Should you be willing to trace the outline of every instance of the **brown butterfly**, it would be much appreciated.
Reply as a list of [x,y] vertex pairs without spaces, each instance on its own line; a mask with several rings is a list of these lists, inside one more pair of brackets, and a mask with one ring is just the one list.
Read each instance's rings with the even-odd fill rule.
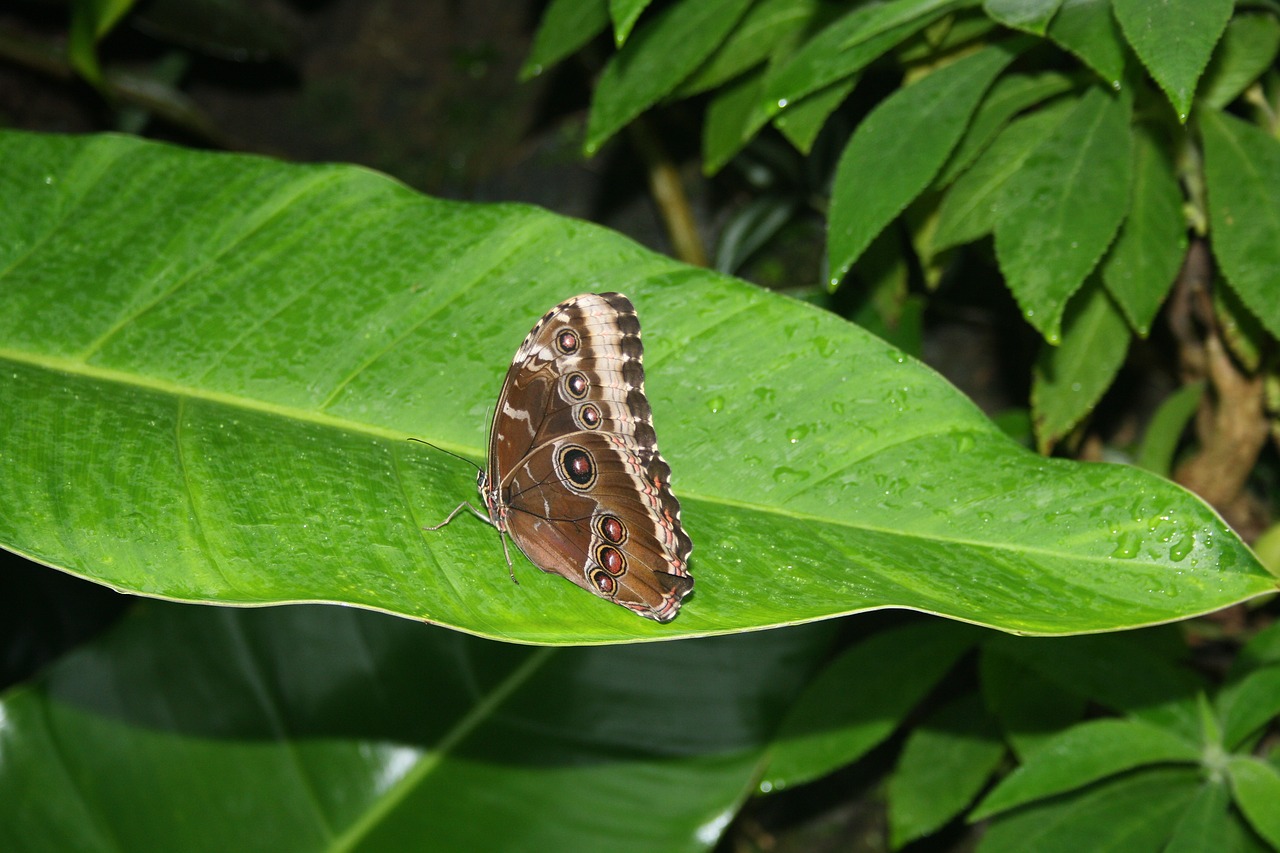
[[[658,452],[649,403],[645,396],[639,321],[632,303],[619,293],[583,294],[560,303],[541,318],[518,349],[504,381],[490,429],[487,470],[479,471],[478,488],[487,509],[487,517],[468,503],[460,504],[435,530],[446,525],[464,506],[511,537],[519,549],[541,570],[560,575],[592,593],[661,623],[672,621],[695,584],[687,569],[692,543],[682,527],[679,502],[670,490],[670,468]],[[509,568],[512,563],[502,539]]]

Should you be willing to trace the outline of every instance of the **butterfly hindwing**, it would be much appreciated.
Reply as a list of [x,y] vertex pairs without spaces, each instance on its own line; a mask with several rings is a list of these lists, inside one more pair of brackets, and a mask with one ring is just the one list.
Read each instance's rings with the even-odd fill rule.
[[518,350],[499,397],[490,435],[489,466],[480,488],[493,520],[540,569],[561,575],[593,593],[663,623],[673,618],[694,584],[687,567],[692,545],[681,525],[679,503],[669,488],[670,470],[658,451],[649,404],[645,397],[639,324],[631,302],[619,294],[584,294],[557,305],[537,323]]

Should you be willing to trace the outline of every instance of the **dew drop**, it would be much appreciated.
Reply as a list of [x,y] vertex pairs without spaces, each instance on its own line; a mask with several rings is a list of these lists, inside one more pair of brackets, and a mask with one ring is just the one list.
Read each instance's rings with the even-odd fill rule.
[[708,402],[708,407],[711,413],[714,414],[719,413],[723,408],[725,404],[725,399],[721,396],[714,396]]
[[811,476],[808,472],[785,466],[781,466],[773,470],[773,478],[775,482],[782,485],[801,482]]
[[1194,545],[1194,537],[1191,535],[1186,535],[1177,540],[1171,547],[1169,553],[1170,559],[1176,562],[1180,562],[1188,556]]
[[1116,559],[1132,559],[1137,556],[1142,543],[1141,537],[1134,533],[1126,533],[1121,536],[1116,548],[1110,556]]

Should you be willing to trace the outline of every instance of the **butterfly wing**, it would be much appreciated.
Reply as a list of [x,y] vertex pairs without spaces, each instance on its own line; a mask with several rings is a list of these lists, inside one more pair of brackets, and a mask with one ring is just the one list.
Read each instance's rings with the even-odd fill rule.
[[658,451],[649,405],[645,397],[639,324],[632,304],[620,294],[585,294],[557,305],[540,320],[518,350],[499,399],[491,431],[487,502],[496,513],[495,522],[538,567],[565,577],[597,595],[664,623],[673,619],[694,583],[687,570],[692,544],[681,524],[679,503],[669,488],[670,469]]

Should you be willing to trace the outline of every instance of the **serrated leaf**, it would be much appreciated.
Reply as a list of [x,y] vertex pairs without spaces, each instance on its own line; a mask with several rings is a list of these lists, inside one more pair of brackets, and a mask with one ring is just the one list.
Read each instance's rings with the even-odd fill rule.
[[1043,853],[1076,853],[1080,851],[1162,851],[1173,825],[1199,791],[1198,770],[1163,768],[1141,771],[1096,785],[1079,794],[1035,804],[996,819],[988,828],[978,849],[982,853],[1016,853],[1033,850]]
[[719,46],[750,4],[750,0],[684,0],[666,8],[639,30],[607,63],[594,92],[584,148],[588,154],[594,154],[603,143],[634,118],[672,92]]
[[1120,88],[1125,66],[1125,45],[1112,13],[1111,0],[1063,0],[1061,7],[1048,27],[1047,34],[1050,39],[1079,58],[1099,75],[1106,84],[1115,90]]
[[1005,754],[1005,748],[994,723],[976,694],[969,694],[943,707],[919,724],[906,740],[899,761],[888,782],[888,809],[891,848],[895,849],[937,830],[954,818],[976,798]]
[[1229,114],[1207,110],[1200,113],[1200,128],[1204,146],[1205,172],[1213,253],[1224,275],[1246,305],[1273,335],[1280,335],[1280,288],[1275,287],[1275,271],[1280,268],[1280,154],[1280,142],[1259,129]]
[[761,102],[757,126],[761,126],[780,111],[813,93],[860,71],[871,62],[954,9],[972,4],[955,0],[891,0],[885,3],[863,5],[853,9],[826,27],[770,72]]
[[1089,89],[1071,114],[1027,157],[1019,171],[1004,184],[999,203],[1000,213],[994,229],[996,254],[1007,283],[1027,319],[1051,343],[1057,343],[1062,314],[1070,297],[1083,283],[1113,239],[1127,212],[1130,180],[1129,101],[1096,87]]
[[1043,344],[1033,372],[1031,399],[1037,446],[1045,454],[1093,408],[1112,383],[1127,355],[1131,334],[1123,318],[1095,277],[1073,298],[1063,324],[1062,344],[1054,348]]
[[[681,643],[586,649],[535,649],[491,642],[382,615],[335,607],[296,607],[249,611],[147,602],[109,634],[50,667],[39,679],[0,696],[0,848],[12,851],[118,850],[141,851],[487,850],[628,851],[711,849],[749,784],[773,725],[824,648],[830,632],[817,627]],[[654,736],[655,723],[678,714],[679,723]],[[601,802],[629,802],[630,808],[600,808]]]
[[533,45],[519,73],[520,79],[525,80],[538,75],[580,49],[606,27],[609,22],[607,0],[551,0],[544,12],[534,37]]
[[1226,763],[1234,801],[1255,831],[1274,847],[1280,847],[1280,811],[1275,805],[1280,802],[1280,770],[1265,760],[1253,757],[1234,756]]
[[905,716],[980,637],[979,633],[966,626],[929,620],[878,633],[843,652],[808,684],[780,724],[761,776],[760,790],[770,792],[808,782],[854,761],[888,737],[900,724]]
[[[875,108],[858,127],[842,155],[834,179],[829,223],[828,250],[832,282],[840,280],[880,231],[929,185],[962,135],[978,102],[999,73],[1016,57],[1022,43],[997,44],[962,59],[891,95]],[[913,145],[900,145],[902,139],[913,139]]]
[[1021,168],[1026,159],[1075,107],[1074,101],[1063,100],[1011,122],[969,168],[949,188],[939,208],[938,223],[933,239],[933,249],[939,250],[973,241],[990,233],[1001,215],[999,209],[1004,184]]
[[951,155],[945,167],[934,182],[936,187],[946,186],[973,163],[1015,115],[1032,106],[1069,90],[1073,84],[1069,78],[1054,71],[1035,74],[1011,74],[1000,78],[991,86],[960,141]]
[[988,16],[1006,26],[1039,35],[1043,35],[1050,21],[1055,14],[1062,0],[984,0],[983,8]]
[[695,73],[684,81],[677,94],[686,97],[721,86],[779,52],[786,52],[804,28],[811,25],[823,9],[817,0],[761,0],[748,8],[738,24],[720,46]]
[[1157,5],[1145,0],[1113,0],[1113,11],[1125,37],[1149,72],[1164,91],[1182,121],[1186,121],[1197,84],[1231,15],[1234,0],[1165,0]]
[[1101,275],[1107,289],[1139,335],[1145,337],[1182,264],[1187,248],[1186,222],[1182,209],[1183,197],[1168,154],[1149,132],[1139,127],[1134,130],[1132,181],[1127,216],[1113,245],[1100,266]]
[[[291,166],[260,158],[197,152],[115,136],[69,138],[8,132],[0,138],[0,318],[0,543],[11,551],[122,591],[215,604],[342,602],[507,639],[556,644],[635,641],[784,625],[880,607],[910,607],[1021,632],[1094,631],[1181,618],[1275,590],[1275,581],[1213,511],[1183,489],[1134,469],[1046,460],[1009,442],[967,399],[930,370],[832,314],[651,253],[614,233],[528,207],[460,204],[430,199],[369,170],[340,166]],[[695,550],[696,593],[673,624],[655,625],[533,569],[518,553],[512,585],[493,529],[466,515],[439,532],[422,532],[475,493],[474,472],[459,460],[405,439],[414,436],[482,463],[489,416],[512,354],[535,320],[558,300],[588,290],[624,290],[635,300],[646,331],[647,390]],[[1168,542],[1192,542],[1173,556]]]
[[1162,728],[1136,720],[1102,719],[1079,724],[1051,739],[1022,765],[1002,781],[974,810],[971,820],[979,820],[1024,804],[1080,788],[1102,779],[1151,764],[1182,763],[1195,764],[1201,756],[1198,746]]
[[803,99],[775,118],[773,124],[801,154],[808,154],[830,115],[839,107],[853,90],[858,78],[854,76],[831,85]]
[[1198,98],[1208,109],[1223,109],[1233,101],[1273,63],[1280,48],[1280,24],[1272,14],[1242,14],[1233,18],[1228,24],[1200,83]]

